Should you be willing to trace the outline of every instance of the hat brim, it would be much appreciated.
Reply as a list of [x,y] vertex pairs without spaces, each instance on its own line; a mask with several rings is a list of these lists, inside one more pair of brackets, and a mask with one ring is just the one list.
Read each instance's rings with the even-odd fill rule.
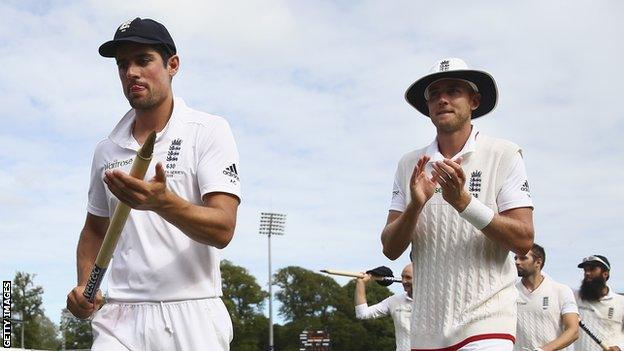
[[492,76],[486,72],[474,70],[454,70],[435,73],[426,76],[413,83],[407,90],[405,94],[405,100],[411,105],[424,115],[429,117],[429,112],[424,94],[426,88],[432,83],[437,80],[445,78],[453,79],[463,79],[475,83],[481,96],[479,107],[472,112],[472,119],[480,117],[488,113],[494,109],[497,103],[498,96],[496,83]]
[[136,36],[131,36],[118,39],[116,39],[106,42],[99,47],[98,51],[101,56],[110,58],[114,58],[118,49],[120,45],[128,43],[150,44],[161,45],[165,46],[175,55],[175,49],[173,49],[161,41],[148,39]]
[[577,265],[578,268],[583,268],[587,265],[592,265],[599,266],[603,268],[608,271],[610,270],[603,262],[597,261],[585,261],[587,262],[583,262]]

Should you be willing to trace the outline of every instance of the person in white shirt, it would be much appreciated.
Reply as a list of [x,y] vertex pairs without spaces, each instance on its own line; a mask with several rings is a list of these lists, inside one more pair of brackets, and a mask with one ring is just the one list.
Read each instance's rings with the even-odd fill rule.
[[436,129],[436,138],[430,145],[404,155],[397,168],[387,221],[381,235],[384,254],[394,261],[411,245],[414,280],[411,337],[411,350],[480,350],[512,351],[515,339],[517,292],[515,288],[516,272],[509,250],[522,256],[532,248],[534,234],[532,217],[533,207],[520,147],[509,141],[487,136],[477,130],[471,121],[492,111],[497,102],[497,88],[493,77],[486,72],[470,69],[463,60],[456,58],[438,60],[428,74],[415,82],[406,92],[406,100],[433,123]]
[[412,266],[410,262],[403,270],[401,274],[401,280],[405,294],[396,294],[391,296],[372,306],[368,306],[366,295],[366,285],[372,278],[370,274],[365,274],[363,278],[358,278],[356,281],[354,298],[355,306],[355,314],[357,319],[370,319],[377,318],[389,315],[392,317],[395,329],[396,351],[410,351],[410,322],[412,307]]
[[[240,185],[237,167],[239,156],[229,125],[223,118],[191,109],[179,98],[173,96],[172,82],[180,63],[173,40],[164,25],[150,19],[137,18],[121,24],[112,40],[100,45],[101,56],[115,58],[124,94],[132,108],[120,121],[107,138],[97,145],[92,163],[86,220],[79,239],[77,251],[77,285],[68,294],[67,307],[78,318],[91,318],[94,338],[92,351],[141,350],[228,350],[233,334],[230,317],[220,297],[222,293],[218,250],[227,246],[233,237],[240,198]],[[107,302],[103,306],[101,292],[93,304],[83,297],[85,285],[115,208],[120,201],[132,207],[109,266]],[[157,131],[152,164],[143,181],[127,175],[137,151],[152,131]]]
[[535,243],[527,255],[515,255],[515,262],[518,274],[521,279],[516,285],[519,293],[518,306],[518,318],[516,340],[514,351],[534,350],[542,351],[567,350],[570,345],[579,337],[578,310],[572,289],[565,285],[557,282],[552,279],[542,271],[546,261],[546,254],[544,248]]
[[[584,276],[580,288],[575,293],[581,319],[590,331],[598,337],[609,347],[607,351],[624,351],[624,296],[615,293],[607,284],[611,271],[610,261],[603,255],[594,255],[584,258],[578,267],[584,269]],[[603,349],[583,331],[574,346],[576,351],[599,351]]]

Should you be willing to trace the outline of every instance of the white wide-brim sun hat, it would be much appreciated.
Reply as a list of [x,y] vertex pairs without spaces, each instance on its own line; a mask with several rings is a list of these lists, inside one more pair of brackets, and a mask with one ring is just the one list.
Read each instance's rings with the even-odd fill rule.
[[498,96],[496,83],[493,77],[488,73],[484,71],[469,69],[467,65],[462,59],[456,58],[447,58],[437,61],[431,68],[429,73],[412,84],[406,91],[405,95],[406,101],[424,115],[429,117],[429,112],[425,95],[425,91],[430,84],[441,79],[459,79],[471,82],[476,86],[481,97],[479,107],[472,112],[472,119],[480,117],[488,113],[494,109],[497,103]]

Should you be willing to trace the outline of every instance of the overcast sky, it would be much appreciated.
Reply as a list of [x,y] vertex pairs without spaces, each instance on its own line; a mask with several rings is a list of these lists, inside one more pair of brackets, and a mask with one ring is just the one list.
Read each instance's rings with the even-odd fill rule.
[[[174,92],[194,108],[227,118],[240,148],[243,195],[235,237],[221,256],[248,269],[267,288],[267,239],[258,234],[259,212],[271,210],[288,214],[286,236],[273,238],[273,269],[294,265],[314,270],[329,268],[360,271],[387,264],[397,275],[408,261],[407,254],[392,263],[382,255],[379,237],[387,214],[396,164],[404,153],[431,143],[436,133],[429,120],[408,105],[403,98],[405,89],[441,57],[461,57],[473,67],[491,72],[498,84],[500,97],[496,111],[474,122],[483,133],[512,140],[523,147],[535,208],[536,241],[547,249],[546,271],[557,280],[576,288],[582,276],[576,265],[582,257],[595,253],[606,255],[612,262],[611,287],[624,292],[624,242],[622,238],[624,201],[624,112],[620,105],[624,65],[622,1],[380,1],[204,1],[202,5],[191,1],[42,1],[0,0],[0,119],[4,125],[0,133],[0,279],[11,280],[17,270],[37,274],[36,283],[45,287],[44,308],[57,323],[68,292],[75,284],[75,248],[86,213],[88,178],[93,149],[129,108],[121,90],[113,60],[99,57],[97,47],[111,38],[119,24],[134,17],[153,18],[165,24],[175,40],[181,60],[181,70],[174,80]],[[347,278],[336,278],[343,285]]]

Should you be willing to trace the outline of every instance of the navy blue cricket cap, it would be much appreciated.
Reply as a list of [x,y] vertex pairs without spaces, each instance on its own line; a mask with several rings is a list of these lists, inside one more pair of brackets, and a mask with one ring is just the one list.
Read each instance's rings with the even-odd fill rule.
[[586,265],[591,264],[598,265],[602,267],[608,271],[610,271],[610,264],[608,260],[605,256],[599,255],[590,255],[592,256],[585,257],[582,261],[582,262],[578,264],[577,268],[584,268]]
[[163,45],[172,55],[176,55],[176,48],[173,40],[165,26],[158,22],[151,19],[142,19],[138,17],[122,23],[115,32],[113,40],[106,42],[99,47],[100,56],[113,58],[116,54],[118,47],[122,44],[130,42],[135,43],[157,45]]

